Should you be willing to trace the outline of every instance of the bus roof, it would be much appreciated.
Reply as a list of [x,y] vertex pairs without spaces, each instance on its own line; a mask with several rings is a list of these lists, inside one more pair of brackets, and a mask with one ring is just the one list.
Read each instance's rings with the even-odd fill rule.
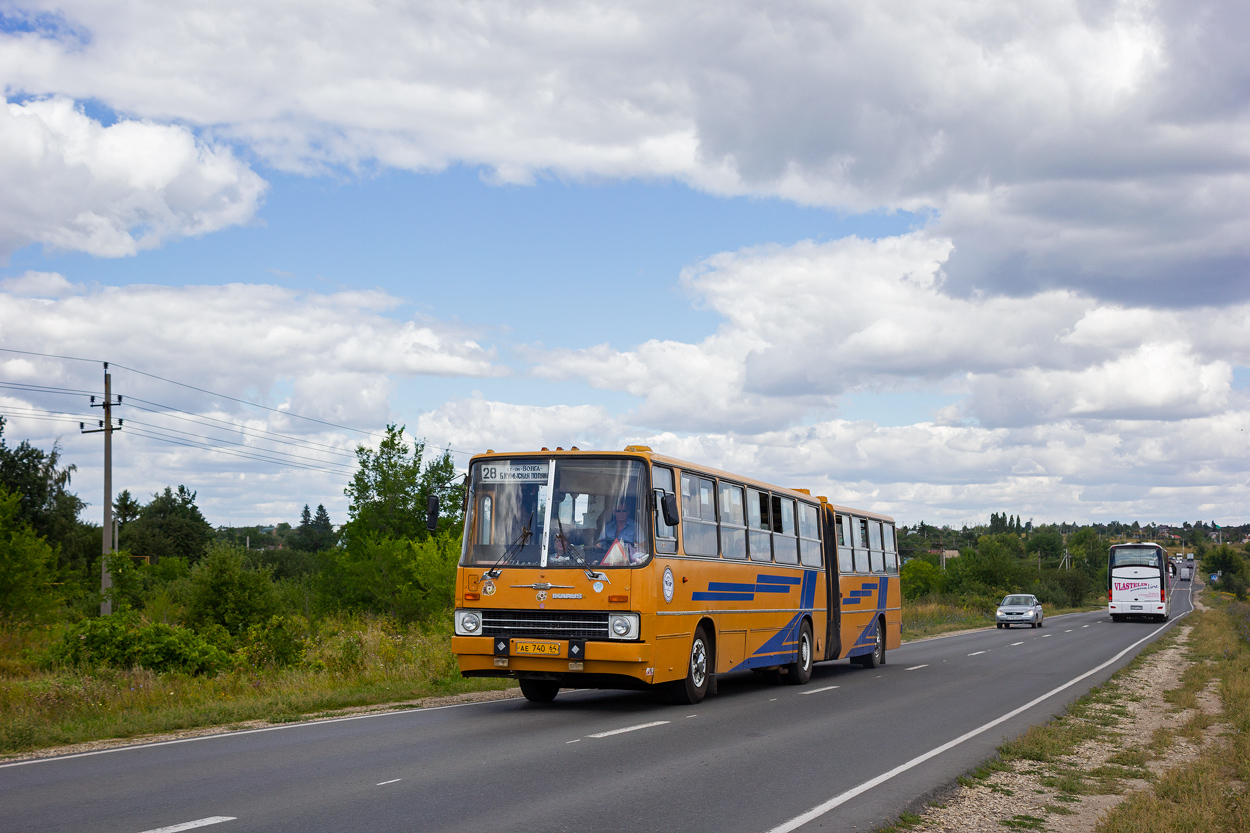
[[620,451],[598,450],[583,450],[576,447],[551,449],[545,448],[535,451],[499,452],[492,450],[472,456],[470,464],[480,459],[528,457],[574,456],[583,457],[635,457],[688,471],[702,473],[774,492],[785,493],[794,498],[810,502],[818,502],[829,505],[835,512],[858,515],[894,524],[892,516],[866,510],[848,507],[833,503],[823,496],[814,496],[806,491],[780,486],[756,479],[656,453],[647,446],[631,445]]

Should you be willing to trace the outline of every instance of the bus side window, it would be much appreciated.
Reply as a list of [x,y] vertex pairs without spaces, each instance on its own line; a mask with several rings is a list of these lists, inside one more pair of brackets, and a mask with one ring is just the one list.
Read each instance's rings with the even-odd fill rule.
[[869,525],[869,547],[873,550],[883,550],[882,544],[881,523],[877,521],[872,521]]
[[747,558],[747,548],[745,524],[745,510],[742,487],[721,482],[719,494],[720,512],[720,531],[723,554],[726,558],[742,560]]
[[854,542],[854,564],[856,573],[870,573],[867,546],[867,532],[868,528],[866,519],[855,518],[851,520]]
[[836,533],[836,539],[837,546],[842,547],[847,546],[846,537],[844,533],[844,523],[846,519],[845,516],[837,516],[835,521]]
[[818,507],[803,503],[798,503],[799,513],[800,561],[804,566],[817,567],[822,566],[820,534],[819,513]]
[[795,518],[795,502],[791,499],[773,496],[772,500],[774,520],[774,556],[777,563],[792,564],[798,564],[798,553]]
[[843,575],[854,573],[852,550],[849,545],[848,537],[845,531],[849,522],[849,517],[838,515],[835,521],[839,573]]
[[710,479],[699,477],[684,472],[681,474],[683,531],[684,548],[686,555],[717,556],[718,550],[714,487],[713,483]]
[[894,531],[894,527],[890,524],[883,524],[883,548],[888,552],[896,552]]
[[662,510],[660,506],[661,498],[666,494],[674,494],[674,481],[672,469],[664,467],[654,466],[652,472],[652,477],[654,500],[656,551],[660,553],[673,553],[677,552],[676,529],[665,524]]
[[874,550],[870,552],[871,573],[884,573],[885,571],[883,552]]
[[750,560],[760,562],[772,562],[771,536],[771,520],[769,494],[754,490],[747,490],[747,522],[749,530],[748,537]]

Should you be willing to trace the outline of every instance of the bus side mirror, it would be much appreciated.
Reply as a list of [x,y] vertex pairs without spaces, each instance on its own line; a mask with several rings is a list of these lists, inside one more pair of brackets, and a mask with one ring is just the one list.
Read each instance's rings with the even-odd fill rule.
[[676,494],[664,493],[660,500],[660,504],[665,524],[670,527],[677,527],[680,523]]
[[427,530],[431,532],[437,531],[439,508],[439,500],[437,496],[432,495],[428,497],[427,516]]

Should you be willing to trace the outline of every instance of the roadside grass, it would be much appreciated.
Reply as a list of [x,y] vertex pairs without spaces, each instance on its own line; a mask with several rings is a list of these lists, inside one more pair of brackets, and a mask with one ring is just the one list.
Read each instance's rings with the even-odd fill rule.
[[303,667],[285,669],[242,668],[212,676],[104,668],[39,670],[35,658],[57,638],[56,631],[0,632],[0,755],[106,738],[124,738],[210,726],[227,726],[247,721],[287,722],[344,708],[507,687],[509,680],[460,678],[446,628],[403,627],[383,618],[328,619],[314,635]]
[[[1132,792],[1097,820],[1097,833],[1173,833],[1180,831],[1244,833],[1250,829],[1250,606],[1209,591],[1205,597],[1211,609],[1191,614],[1192,627],[1184,647],[1188,665],[1177,688],[1163,692],[1163,700],[1177,710],[1193,712],[1183,724],[1158,728],[1146,746],[1125,745],[1114,727],[1128,700],[1134,699],[1118,681],[1150,655],[1176,642],[1176,632],[1170,632],[1152,643],[1107,682],[1072,703],[1064,715],[999,746],[999,755],[959,780],[962,785],[994,786],[987,781],[994,772],[1031,767],[1043,785],[1056,792],[1044,807],[1045,815],[1069,816],[1086,795],[1124,793],[1127,781],[1146,782],[1149,787]],[[1196,758],[1156,775],[1150,766],[1184,736],[1198,743],[1215,723],[1230,723],[1230,730],[1204,746]],[[1096,739],[1124,745],[1104,765],[1083,767],[1072,758],[1083,742]],[[1046,818],[1018,815],[999,821],[1005,829],[1045,829]],[[1215,685],[1224,711],[1219,715],[1200,710],[1199,693]],[[914,829],[924,819],[910,812],[882,831],[904,831]]]
[[[1211,609],[1202,613],[1191,632],[1189,656],[1194,663],[1184,672],[1181,687],[1167,693],[1167,701],[1181,708],[1197,708],[1197,694],[1215,680],[1224,711],[1218,720],[1231,724],[1231,731],[1206,746],[1196,759],[1170,769],[1147,790],[1134,793],[1099,819],[1096,830],[1102,833],[1163,833],[1167,831],[1244,831],[1250,828],[1250,796],[1246,788],[1250,775],[1250,605],[1230,601],[1221,594],[1208,593],[1204,596]],[[1165,749],[1177,733],[1195,738],[1217,721],[1215,715],[1199,714],[1178,729],[1160,730],[1152,742],[1152,748]]]

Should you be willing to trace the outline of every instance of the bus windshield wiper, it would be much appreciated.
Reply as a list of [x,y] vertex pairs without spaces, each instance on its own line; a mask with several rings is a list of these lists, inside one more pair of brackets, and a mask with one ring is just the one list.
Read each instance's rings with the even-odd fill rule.
[[497,579],[500,575],[503,567],[515,557],[528,542],[532,534],[530,526],[533,522],[534,515],[532,511],[528,523],[522,527],[516,538],[506,546],[501,557],[483,576]]
[[581,552],[577,548],[567,537],[564,532],[562,524],[562,520],[557,513],[556,517],[558,528],[558,540],[562,541],[566,551],[572,553],[582,563],[584,573],[590,581],[601,580],[611,583],[606,573],[593,571]]

